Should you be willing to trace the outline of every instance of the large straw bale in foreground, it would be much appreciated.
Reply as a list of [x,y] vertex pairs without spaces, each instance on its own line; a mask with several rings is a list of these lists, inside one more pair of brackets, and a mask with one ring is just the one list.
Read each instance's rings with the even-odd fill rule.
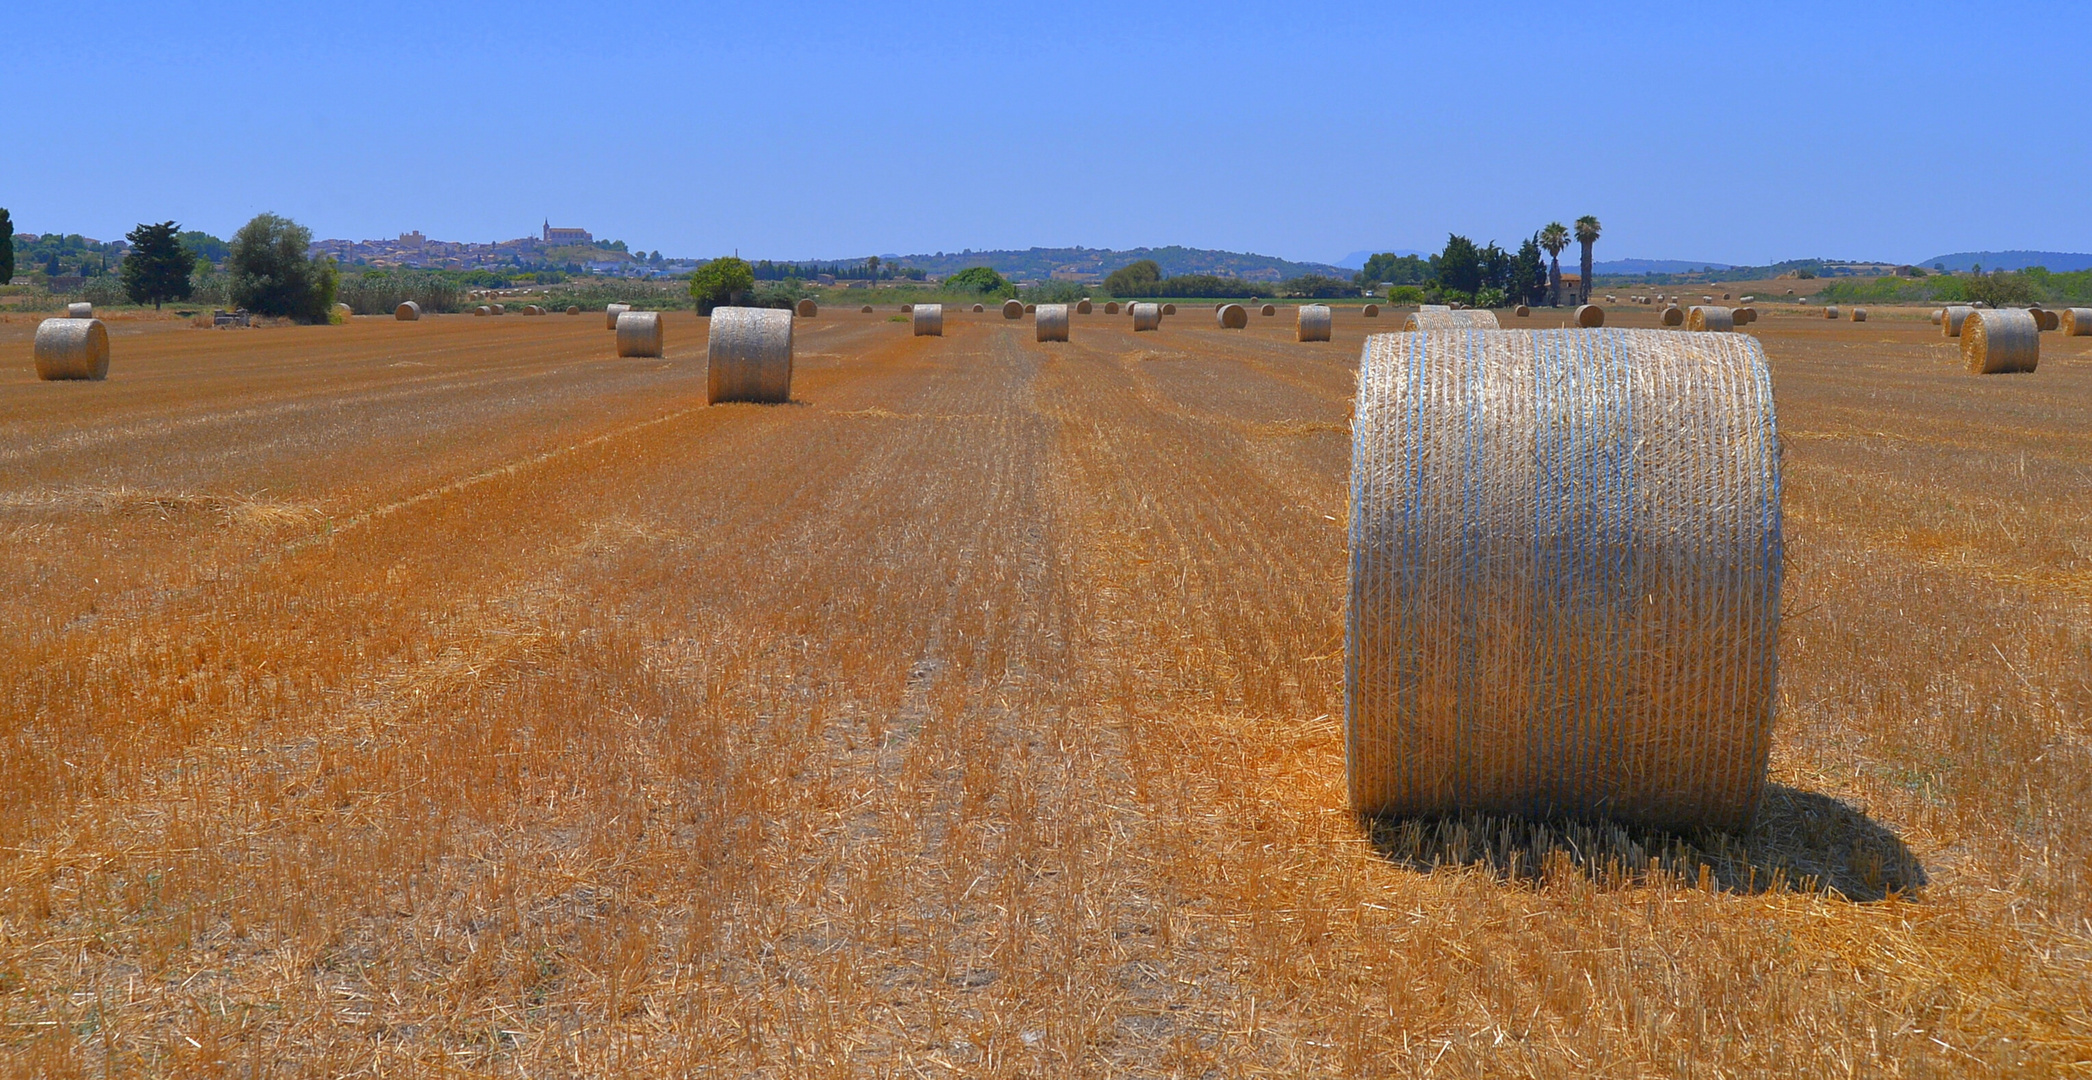
[[1435,330],[1500,329],[1500,324],[1492,310],[1452,310],[1425,308],[1405,316],[1404,331]]
[[109,338],[104,322],[94,318],[54,318],[41,321],[36,330],[33,347],[34,366],[39,380],[102,380],[106,378],[110,357]]
[[1035,340],[1041,342],[1065,342],[1069,340],[1070,306],[1065,304],[1040,304],[1035,313]]
[[1215,320],[1217,327],[1224,329],[1245,329],[1248,323],[1248,310],[1241,305],[1231,303],[1220,306],[1215,312]]
[[1331,341],[1333,312],[1327,305],[1315,304],[1304,304],[1297,309],[1296,322],[1296,338],[1298,342]]
[[2092,308],[2068,308],[2061,313],[2059,322],[2060,332],[2066,336],[2085,336],[2092,335]]
[[1983,309],[1970,312],[1961,329],[1961,352],[1968,372],[1981,374],[2031,372],[2037,369],[2039,354],[2039,324],[2029,312],[2016,309]]
[[943,336],[943,304],[939,304],[920,304],[915,306],[912,312],[912,328],[913,336]]
[[793,362],[793,329],[795,320],[791,312],[779,309],[723,307],[715,308],[711,316],[708,346],[707,401],[713,403],[729,401],[782,402],[789,401]]
[[1696,305],[1687,310],[1686,329],[1693,332],[1730,332],[1734,330],[1735,323],[1733,309],[1715,305]]
[[1162,314],[1162,306],[1152,303],[1130,303],[1133,330],[1137,332],[1159,330]]
[[1577,307],[1574,312],[1574,323],[1581,328],[1597,328],[1604,326],[1605,312],[1602,307],[1592,304],[1584,304]]
[[1942,309],[1942,317],[1940,324],[1944,337],[1953,337],[1957,338],[1961,335],[1964,322],[1975,309],[1965,305],[1953,305]]
[[421,309],[417,301],[408,300],[401,303],[395,308],[395,317],[397,321],[417,321],[421,316]]
[[802,298],[795,306],[794,310],[797,317],[806,318],[818,317],[819,310],[817,302],[811,298]]
[[1003,318],[1012,320],[1021,318],[1024,313],[1024,306],[1019,300],[1009,299],[1000,307]]
[[1746,335],[1688,335],[1649,330],[1552,330],[1375,335],[1365,343],[1354,426],[1346,683],[1346,757],[1351,804],[1362,813],[1412,815],[1475,812],[1606,817],[1670,828],[1746,828],[1763,792],[1775,701],[1782,552],[1779,451],[1769,373],[1759,342]]
[[661,314],[653,311],[628,311],[619,315],[615,331],[616,352],[619,357],[660,357],[663,353]]
[[632,310],[631,305],[623,303],[611,303],[606,306],[606,329],[615,330],[618,317],[622,313]]

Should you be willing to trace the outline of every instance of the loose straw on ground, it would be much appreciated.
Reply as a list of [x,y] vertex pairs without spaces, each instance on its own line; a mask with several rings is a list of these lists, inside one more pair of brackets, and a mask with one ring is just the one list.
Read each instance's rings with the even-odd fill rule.
[[1345,739],[1350,802],[1364,814],[1420,816],[1468,812],[1611,818],[1675,829],[1748,827],[1764,790],[1775,703],[1782,552],[1780,457],[1769,373],[1759,342],[1748,336],[1576,329],[1373,335],[1361,357],[1350,490]]
[[110,356],[109,337],[104,322],[95,318],[68,318],[43,319],[36,330],[33,346],[34,367],[39,379],[47,381],[82,380],[100,381],[106,378]]
[[1984,309],[1972,311],[1961,328],[1961,352],[1968,372],[1980,374],[2034,372],[2038,366],[2040,337],[2039,325],[2030,312],[2016,309]]
[[714,403],[729,401],[780,402],[789,401],[793,362],[793,313],[780,309],[720,307],[711,314],[708,346],[707,401]]
[[1331,341],[1333,314],[1332,309],[1326,305],[1316,304],[1304,304],[1297,309],[1296,324],[1296,339],[1300,342]]

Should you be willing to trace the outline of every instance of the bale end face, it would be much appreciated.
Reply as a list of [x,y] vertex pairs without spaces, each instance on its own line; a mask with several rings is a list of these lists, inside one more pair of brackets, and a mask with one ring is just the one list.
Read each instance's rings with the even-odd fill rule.
[[1689,309],[1686,322],[1686,330],[1694,332],[1709,332],[1720,333],[1733,331],[1735,323],[1733,311],[1727,307],[1708,305],[1696,305]]
[[421,310],[417,302],[411,300],[400,303],[395,310],[395,317],[397,321],[417,321],[421,315]]
[[2060,331],[2064,336],[2085,336],[2092,335],[2092,308],[2069,308],[2060,313],[2059,323]]
[[1665,308],[1661,313],[1660,318],[1661,324],[1666,327],[1678,327],[1683,325],[1685,320],[1685,314],[1683,310],[1674,305]]
[[1267,303],[1262,305],[1259,312],[1260,316],[1265,317],[1273,317],[1276,313],[1276,305]]
[[577,305],[570,305],[566,310],[566,314],[570,316],[577,316],[581,314],[581,308]]
[[1979,374],[2033,372],[2037,368],[2039,356],[2039,324],[2028,311],[2012,309],[1983,309],[1970,312],[1961,329],[1961,351],[1968,372]]
[[1333,311],[1328,305],[1306,304],[1297,309],[1296,326],[1296,339],[1300,342],[1326,342],[1332,340]]
[[812,318],[818,316],[819,311],[817,302],[810,298],[802,298],[795,306],[795,314],[802,318]]
[[1093,313],[1093,305],[1091,300],[1087,299],[1083,299],[1074,306],[1074,313],[1078,315],[1089,315]]
[[1362,316],[1366,318],[1377,318],[1380,314],[1380,307],[1376,304],[1368,304],[1363,307]]
[[1529,305],[1520,304],[1514,308],[1514,316],[1519,317],[1529,317],[1531,313]]
[[1045,304],[1037,306],[1035,314],[1035,340],[1041,342],[1065,342],[1069,340],[1069,328],[1070,306],[1065,304]]
[[1969,315],[1976,309],[1966,305],[1953,305],[1942,309],[1942,317],[1939,324],[1944,337],[1957,338],[1961,336],[1964,324]]
[[93,318],[55,318],[41,321],[35,334],[33,347],[34,365],[38,378],[45,381],[102,380],[106,378],[110,354],[108,333],[103,321]]
[[1120,314],[1120,305],[1116,302],[1107,302],[1104,306],[1105,314],[1112,315]]
[[874,308],[870,305],[863,305],[860,309],[860,314],[870,314],[874,313]]
[[789,401],[793,362],[793,316],[788,310],[726,307],[713,309],[708,342],[707,402],[712,403],[735,401],[770,403]]
[[1176,306],[1173,304],[1163,304],[1161,310],[1161,314],[1165,316],[1169,316],[1177,314]]
[[616,352],[619,357],[659,357],[663,354],[661,316],[659,312],[647,311],[627,311],[618,316],[615,332]]
[[1850,320],[1854,322],[1863,322],[1867,321],[1868,316],[1865,308],[1855,307],[1850,314]]
[[1589,304],[1584,304],[1576,308],[1574,315],[1576,325],[1581,328],[1598,328],[1604,326],[1605,312],[1601,306]]
[[1014,320],[1021,318],[1025,311],[1025,306],[1018,300],[1012,299],[1006,301],[1001,307],[1002,316],[1006,319]]
[[1222,306],[1215,311],[1216,326],[1223,329],[1245,329],[1248,322],[1248,310],[1241,305],[1231,303]]

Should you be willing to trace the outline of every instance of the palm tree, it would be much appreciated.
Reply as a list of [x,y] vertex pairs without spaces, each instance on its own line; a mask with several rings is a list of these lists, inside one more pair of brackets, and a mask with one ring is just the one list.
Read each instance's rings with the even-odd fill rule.
[[1559,267],[1559,254],[1569,245],[1570,237],[1567,228],[1559,222],[1552,222],[1540,231],[1539,238],[1540,246],[1550,254],[1550,306],[1560,307],[1561,277]]
[[878,280],[878,271],[881,261],[877,256],[869,256],[866,261],[872,280],[872,285],[876,288]]
[[1600,236],[1601,226],[1596,216],[1584,215],[1575,221],[1575,236],[1581,247],[1581,303],[1588,303],[1593,283],[1592,247]]

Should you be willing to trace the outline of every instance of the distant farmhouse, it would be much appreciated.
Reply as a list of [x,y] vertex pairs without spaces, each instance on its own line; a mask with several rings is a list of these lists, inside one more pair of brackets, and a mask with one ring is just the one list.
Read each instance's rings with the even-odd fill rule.
[[592,245],[594,241],[591,233],[585,229],[571,228],[552,228],[548,218],[543,225],[542,242],[548,246]]

